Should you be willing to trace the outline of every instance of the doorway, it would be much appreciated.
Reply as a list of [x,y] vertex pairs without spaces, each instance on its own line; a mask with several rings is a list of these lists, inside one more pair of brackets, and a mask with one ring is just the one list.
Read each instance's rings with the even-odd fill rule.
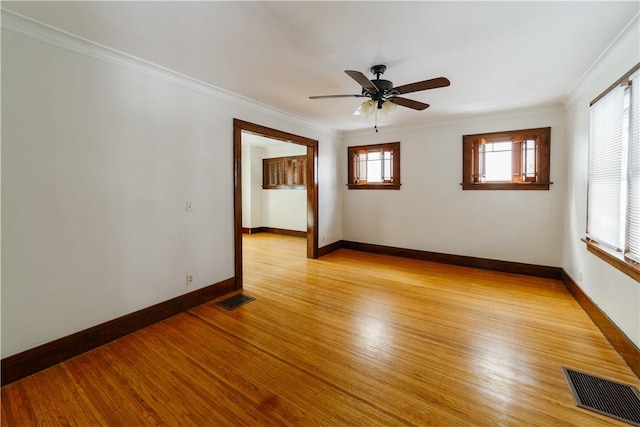
[[307,189],[307,229],[306,233],[307,245],[307,258],[318,258],[318,231],[317,227],[318,215],[318,180],[317,175],[318,141],[237,119],[233,119],[234,131],[234,148],[233,152],[234,160],[234,241],[235,273],[235,289],[241,289],[243,281],[242,244],[242,140],[242,133],[246,132],[269,138],[300,145],[306,146],[307,166],[306,175]]

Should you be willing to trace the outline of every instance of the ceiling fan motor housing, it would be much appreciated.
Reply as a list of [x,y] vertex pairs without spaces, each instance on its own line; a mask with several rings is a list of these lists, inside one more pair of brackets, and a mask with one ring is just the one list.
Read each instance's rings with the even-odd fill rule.
[[376,79],[372,80],[372,82],[379,90],[381,92],[390,92],[393,88],[393,84],[391,81],[380,79]]
[[382,103],[385,101],[392,95],[393,84],[391,81],[380,79],[375,79],[370,81],[375,85],[378,90],[377,91],[373,91],[366,89],[362,89],[362,94],[369,97],[374,101],[376,101],[378,108],[382,108]]

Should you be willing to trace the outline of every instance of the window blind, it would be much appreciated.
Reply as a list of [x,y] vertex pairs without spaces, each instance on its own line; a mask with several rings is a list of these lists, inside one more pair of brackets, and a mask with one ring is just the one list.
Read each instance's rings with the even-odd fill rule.
[[591,106],[590,113],[590,133],[588,171],[588,198],[587,237],[619,251],[623,251],[624,243],[627,189],[624,183],[626,176],[625,162],[627,155],[624,149],[623,139],[623,119],[625,87],[617,86]]
[[630,128],[629,167],[628,180],[628,205],[627,216],[628,220],[627,231],[627,256],[636,262],[640,262],[640,79],[640,71],[638,71],[631,76],[632,84],[630,88],[630,107],[631,111]]

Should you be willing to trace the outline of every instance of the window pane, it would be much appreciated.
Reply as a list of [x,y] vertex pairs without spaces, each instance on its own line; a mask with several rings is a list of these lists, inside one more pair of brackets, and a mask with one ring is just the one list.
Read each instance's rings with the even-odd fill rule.
[[536,155],[535,148],[535,140],[527,140],[523,146],[523,157],[522,161],[523,165],[523,174],[525,178],[534,178],[535,176]]
[[384,181],[391,181],[393,176],[392,165],[393,165],[392,158],[393,153],[389,151],[385,151],[384,153],[383,151],[383,177],[382,177]]
[[360,153],[358,156],[356,166],[356,178],[359,180],[365,180],[365,182],[367,178],[366,163],[366,153]]
[[484,174],[484,179],[486,182],[499,181],[511,181],[512,177],[512,172],[511,141],[507,142],[501,142],[485,144]]
[[382,182],[382,156],[380,151],[371,151],[367,153],[368,158],[367,161],[367,182]]
[[507,141],[505,142],[498,142],[487,144],[487,145],[491,146],[489,147],[490,151],[497,151],[495,152],[502,151],[511,151],[511,147],[512,145],[511,141]]
[[599,242],[606,244],[617,250],[622,250],[624,237],[623,216],[626,210],[622,205],[625,198],[623,185],[626,178],[623,173],[625,156],[623,148],[623,125],[624,87],[617,86],[592,106],[590,112],[590,139],[589,154],[587,224],[587,236]]
[[485,181],[485,170],[486,144],[480,144],[478,147],[478,157],[477,162],[478,166],[478,170],[474,171],[473,182],[481,182]]

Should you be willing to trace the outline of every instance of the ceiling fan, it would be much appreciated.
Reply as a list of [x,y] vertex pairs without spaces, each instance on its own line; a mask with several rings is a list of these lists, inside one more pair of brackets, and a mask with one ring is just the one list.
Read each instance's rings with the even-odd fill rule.
[[345,70],[345,73],[355,80],[362,88],[361,94],[332,95],[310,96],[310,99],[339,98],[354,97],[368,97],[371,101],[366,101],[360,106],[359,110],[363,112],[367,116],[375,111],[380,110],[386,112],[395,106],[394,104],[399,105],[416,110],[423,110],[429,107],[428,104],[398,96],[409,93],[426,90],[449,86],[451,81],[444,77],[440,77],[395,87],[391,81],[379,78],[386,70],[386,65],[373,65],[369,71],[377,77],[370,81],[365,75],[358,71],[350,70]]

